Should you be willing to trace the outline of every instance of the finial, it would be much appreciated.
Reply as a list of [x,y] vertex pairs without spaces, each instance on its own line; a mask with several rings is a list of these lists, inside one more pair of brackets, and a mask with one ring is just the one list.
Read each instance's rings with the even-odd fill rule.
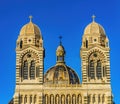
[[97,16],[94,15],[92,16],[93,22],[95,21],[95,17]]
[[62,38],[62,36],[59,36],[60,42],[60,46],[62,44],[61,40]]
[[29,19],[30,17],[30,22],[32,22],[32,18],[33,18],[30,14]]

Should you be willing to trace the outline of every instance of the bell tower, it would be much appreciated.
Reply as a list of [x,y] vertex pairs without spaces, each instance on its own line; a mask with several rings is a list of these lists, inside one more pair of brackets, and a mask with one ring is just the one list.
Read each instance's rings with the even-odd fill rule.
[[92,23],[91,23],[85,28],[84,33],[82,39],[82,44],[80,52],[81,57],[82,61],[82,83],[110,83],[110,67],[109,50],[110,50],[109,46],[109,42],[104,30],[102,26],[99,24],[95,22],[95,16],[92,17],[93,19]]
[[21,103],[28,104],[32,104],[34,101],[34,104],[38,104],[39,103],[41,104],[38,99],[42,93],[40,91],[36,92],[34,92],[35,88],[38,89],[38,87],[42,86],[43,85],[43,81],[44,61],[44,54],[43,41],[40,29],[39,28],[39,27],[32,22],[32,16],[30,16],[30,22],[23,26],[21,30],[16,43],[17,43],[16,50],[16,89],[14,97],[14,104],[23,104]]
[[85,28],[84,33],[82,39],[82,44],[80,52],[80,54],[82,62],[82,84],[85,88],[86,86],[86,93],[84,93],[85,99],[84,101],[87,102],[85,101],[89,102],[84,104],[98,104],[100,103],[97,103],[101,101],[100,97],[102,98],[102,102],[105,102],[105,104],[112,104],[112,96],[110,82],[110,57],[109,53],[110,50],[109,45],[109,41],[102,26],[99,24],[95,22],[95,16],[93,16],[93,21]]

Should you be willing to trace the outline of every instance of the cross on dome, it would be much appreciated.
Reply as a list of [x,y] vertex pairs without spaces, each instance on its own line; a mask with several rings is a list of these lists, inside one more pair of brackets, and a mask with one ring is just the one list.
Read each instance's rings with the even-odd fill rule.
[[95,15],[92,16],[93,21],[94,23],[96,16]]
[[61,39],[62,41],[62,36],[59,36],[60,42],[60,46],[62,44]]
[[32,18],[33,18],[30,14],[29,19],[30,17],[30,22],[32,22]]

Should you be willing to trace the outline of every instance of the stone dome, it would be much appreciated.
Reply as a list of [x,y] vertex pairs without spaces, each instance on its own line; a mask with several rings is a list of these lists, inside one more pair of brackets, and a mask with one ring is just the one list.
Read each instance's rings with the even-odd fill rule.
[[38,26],[35,24],[30,20],[30,22],[23,26],[21,30],[20,31],[20,35],[36,35],[41,36],[41,32]]
[[100,34],[105,35],[105,32],[103,27],[99,24],[94,21],[93,22],[86,26],[85,31],[84,29],[84,34]]
[[77,75],[74,70],[62,63],[63,64],[58,64],[49,69],[46,73],[44,77],[44,80],[45,84],[78,84],[79,83],[79,79]]
[[65,55],[65,51],[63,46],[61,44],[57,47],[56,54],[58,56],[64,56]]

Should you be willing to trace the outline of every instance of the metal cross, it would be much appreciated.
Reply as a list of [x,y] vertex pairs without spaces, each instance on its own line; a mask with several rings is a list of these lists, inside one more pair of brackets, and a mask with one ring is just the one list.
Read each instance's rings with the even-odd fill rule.
[[94,15],[92,16],[93,22],[95,21],[95,17],[97,16]]
[[60,46],[62,44],[61,40],[62,38],[62,36],[59,36],[60,42]]
[[29,19],[30,17],[30,22],[32,22],[32,18],[33,18],[30,14]]

